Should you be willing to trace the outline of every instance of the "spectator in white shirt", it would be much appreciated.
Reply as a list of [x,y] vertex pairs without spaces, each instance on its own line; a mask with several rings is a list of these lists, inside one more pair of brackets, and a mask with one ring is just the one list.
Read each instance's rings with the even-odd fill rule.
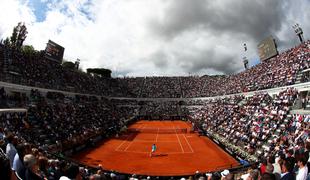
[[13,138],[13,135],[9,135],[7,138],[7,141],[8,143],[6,147],[6,154],[8,157],[10,161],[11,169],[13,166],[13,162],[15,155],[17,152],[16,148],[15,147],[17,140],[14,136]]
[[296,178],[296,180],[306,180],[308,175],[308,168],[306,164],[307,162],[307,158],[306,160],[305,156],[300,156],[297,160],[297,164],[299,168]]

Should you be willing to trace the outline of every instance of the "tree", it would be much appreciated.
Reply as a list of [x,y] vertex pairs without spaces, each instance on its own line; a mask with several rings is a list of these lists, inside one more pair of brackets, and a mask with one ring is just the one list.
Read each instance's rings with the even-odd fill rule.
[[8,47],[9,45],[10,47],[10,39],[7,37],[3,42],[4,46]]
[[20,48],[21,46],[22,48],[22,45],[26,38],[28,33],[27,29],[25,25],[26,24],[23,24],[19,23],[20,26],[19,31],[17,42],[16,46]]
[[10,38],[10,46],[14,48],[19,49],[21,48],[23,43],[27,36],[27,29],[24,23],[19,22],[18,25],[13,28],[13,30],[12,34]]
[[30,56],[36,54],[34,53],[38,53],[37,52],[32,45],[26,45],[22,47],[22,50],[25,54],[26,55]]
[[18,26],[15,26],[13,29],[12,35],[11,35],[10,39],[10,43],[12,47],[16,47],[16,45],[18,34]]
[[76,68],[74,63],[69,61],[63,61],[62,66],[67,69],[75,70]]

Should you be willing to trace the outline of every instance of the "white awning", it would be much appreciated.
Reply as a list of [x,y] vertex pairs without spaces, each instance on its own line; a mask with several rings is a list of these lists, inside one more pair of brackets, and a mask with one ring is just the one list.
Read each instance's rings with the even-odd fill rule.
[[0,109],[0,113],[13,112],[27,112],[27,109],[21,108],[12,108],[10,109]]
[[303,70],[302,73],[309,72],[310,70],[310,68]]

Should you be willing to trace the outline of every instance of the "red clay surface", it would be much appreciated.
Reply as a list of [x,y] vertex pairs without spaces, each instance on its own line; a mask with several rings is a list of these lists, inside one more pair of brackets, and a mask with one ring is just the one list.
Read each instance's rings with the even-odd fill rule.
[[[122,135],[118,138],[113,138],[106,141],[94,149],[82,152],[72,157],[90,166],[98,166],[99,163],[106,169],[124,173],[157,176],[166,176],[189,175],[194,174],[197,170],[200,172],[207,172],[237,166],[240,164],[228,154],[209,139],[205,137],[200,137],[195,133],[174,133],[172,132],[165,134],[155,132],[153,133],[127,133]],[[190,129],[191,125],[183,121],[140,121],[128,127],[131,128],[148,129],[152,128],[161,130],[162,129],[169,129],[186,128]],[[154,157],[150,157],[151,146],[154,142],[157,146],[157,150]]]

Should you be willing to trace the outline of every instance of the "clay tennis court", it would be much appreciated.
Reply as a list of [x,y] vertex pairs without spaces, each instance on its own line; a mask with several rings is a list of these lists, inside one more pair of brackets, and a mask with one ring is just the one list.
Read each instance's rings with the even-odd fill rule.
[[[185,175],[189,175],[194,174],[197,170],[200,172],[205,172],[223,169],[233,167],[240,164],[228,154],[209,139],[205,137],[200,137],[195,133],[190,133],[191,125],[183,121],[139,121],[129,127],[126,133],[117,138],[113,138],[103,142],[97,148],[85,151],[74,156],[74,158],[90,166],[98,166],[100,163],[105,169],[114,170],[123,173],[158,176]],[[151,146],[155,143],[158,147],[153,157],[150,157]]]

